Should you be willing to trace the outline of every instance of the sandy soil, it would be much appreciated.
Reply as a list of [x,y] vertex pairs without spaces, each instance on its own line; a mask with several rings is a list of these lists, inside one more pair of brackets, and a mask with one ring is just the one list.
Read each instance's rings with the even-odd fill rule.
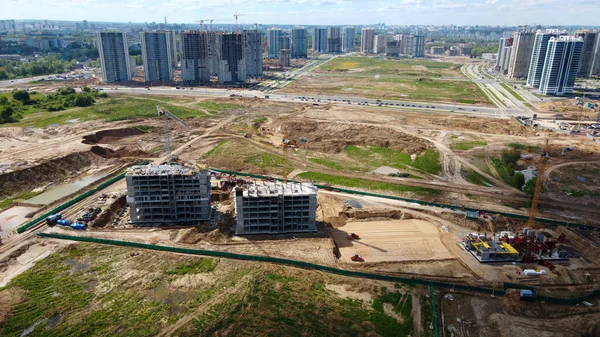
[[[427,221],[413,219],[410,220],[353,222],[332,230],[332,236],[340,249],[342,261],[346,262],[350,261],[350,256],[357,254],[365,258],[366,262],[420,261],[430,260],[453,259],[452,255],[444,246],[439,238],[439,232],[435,225]],[[346,236],[351,233],[360,234],[361,240],[347,240]]]

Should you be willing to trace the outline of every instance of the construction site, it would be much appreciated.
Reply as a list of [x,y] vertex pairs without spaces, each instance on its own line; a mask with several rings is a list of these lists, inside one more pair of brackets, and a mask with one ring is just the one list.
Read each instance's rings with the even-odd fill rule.
[[[242,290],[253,280],[261,297],[268,287],[286,293],[287,282],[308,287],[331,305],[351,299],[365,321],[376,321],[371,304],[382,300],[381,314],[419,336],[432,336],[434,324],[448,336],[523,334],[535,336],[591,336],[599,332],[592,322],[600,316],[597,284],[600,279],[600,212],[595,208],[600,194],[600,146],[587,137],[535,128],[501,115],[485,115],[483,111],[429,111],[411,107],[349,104],[344,102],[243,97],[234,91],[222,97],[159,93],[154,95],[130,94],[120,88],[95,107],[104,114],[117,113],[114,103],[132,100],[149,107],[147,114],[120,120],[85,120],[41,126],[0,127],[0,197],[6,200],[1,211],[0,287],[15,285],[26,270],[37,270],[49,255],[87,264],[94,272],[123,283],[138,281],[154,302],[188,304],[177,309],[182,321],[172,325],[166,318],[156,334],[194,331],[191,321],[206,299],[189,288],[216,289],[226,297],[206,295],[212,305],[228,303],[226,298],[256,299]],[[214,260],[210,271],[181,276],[173,265],[177,262],[189,267],[195,252],[217,254],[196,260]],[[379,331],[380,335],[393,335],[357,323],[357,334]],[[408,317],[396,312],[394,305],[407,302]],[[400,294],[394,303],[385,297],[396,290]],[[519,291],[533,289],[534,302]],[[109,285],[101,279],[93,292]],[[364,283],[360,275],[368,275],[373,279]],[[113,241],[128,243],[117,248]],[[76,240],[89,243],[74,246]]]

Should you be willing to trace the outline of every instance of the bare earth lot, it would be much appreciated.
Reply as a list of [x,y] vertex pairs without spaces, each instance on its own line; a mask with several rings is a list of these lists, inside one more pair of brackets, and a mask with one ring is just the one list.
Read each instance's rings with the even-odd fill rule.
[[[450,259],[454,258],[442,243],[439,237],[440,233],[435,225],[427,221],[411,219],[412,220],[352,222],[334,230],[332,235],[340,250],[342,261],[348,261],[352,255],[357,254],[365,258],[366,262],[382,262],[415,261]],[[360,235],[361,240],[350,241],[345,237],[352,232]]]

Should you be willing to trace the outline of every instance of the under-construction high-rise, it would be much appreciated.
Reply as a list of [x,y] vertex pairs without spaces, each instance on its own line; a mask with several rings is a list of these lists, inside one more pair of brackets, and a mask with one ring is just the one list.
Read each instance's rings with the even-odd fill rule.
[[182,81],[187,84],[198,84],[210,81],[210,76],[212,72],[211,66],[214,61],[215,48],[214,43],[210,43],[210,37],[215,33],[211,33],[196,31],[180,31],[181,59],[181,73]]

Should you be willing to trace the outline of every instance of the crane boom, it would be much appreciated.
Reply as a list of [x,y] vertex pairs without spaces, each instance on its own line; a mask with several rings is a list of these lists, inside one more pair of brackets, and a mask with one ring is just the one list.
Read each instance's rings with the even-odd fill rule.
[[189,128],[189,125],[169,111],[157,105],[156,107],[159,116],[164,116],[164,142],[165,152],[168,158],[171,156],[170,139],[169,120],[171,119],[175,121],[184,127]]

